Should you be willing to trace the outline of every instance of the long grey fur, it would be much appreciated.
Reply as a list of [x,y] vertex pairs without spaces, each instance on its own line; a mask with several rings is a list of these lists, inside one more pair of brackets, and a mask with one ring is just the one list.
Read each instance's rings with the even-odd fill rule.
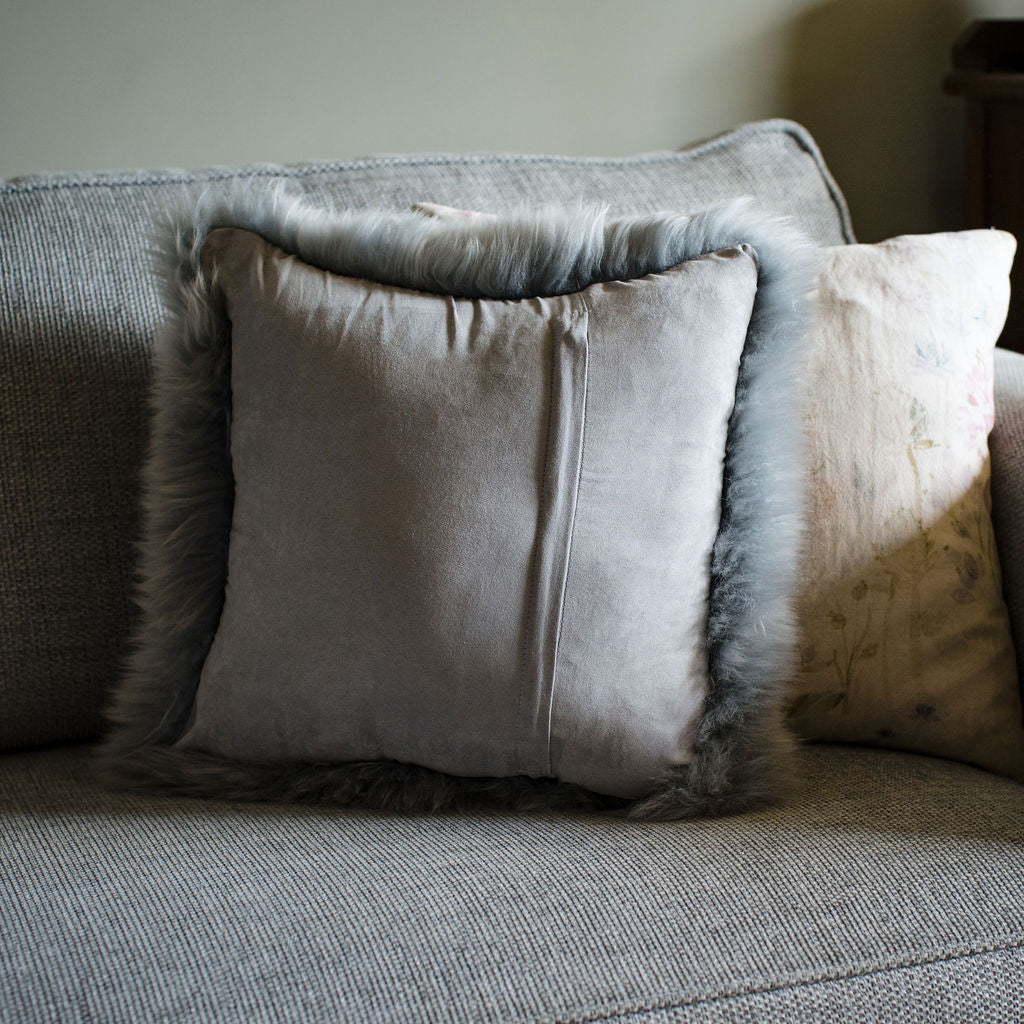
[[[523,210],[470,224],[409,214],[324,211],[276,187],[250,185],[186,198],[157,237],[156,264],[169,316],[156,341],[151,445],[143,476],[144,535],[140,543],[139,624],[133,651],[109,710],[110,732],[100,750],[99,773],[111,785],[230,799],[322,802],[414,811],[491,807],[518,809],[542,807],[620,808],[636,818],[659,819],[735,812],[776,801],[791,788],[790,739],[781,717],[782,689],[790,673],[795,640],[792,606],[802,533],[803,475],[800,382],[814,271],[814,250],[790,224],[737,200],[689,217],[671,213],[612,219],[601,206]],[[215,282],[204,273],[200,254],[209,231],[228,226],[250,230],[306,262],[332,272],[418,290],[468,297],[513,298],[573,293],[595,282],[639,277],[744,241],[756,249],[759,286],[741,365],[726,451],[722,521],[714,548],[707,636],[709,688],[690,763],[665,775],[646,798],[631,804],[545,779],[462,779],[406,764],[242,764],[174,747],[189,718],[201,669],[216,630],[223,599],[233,495],[230,455],[230,341]]]

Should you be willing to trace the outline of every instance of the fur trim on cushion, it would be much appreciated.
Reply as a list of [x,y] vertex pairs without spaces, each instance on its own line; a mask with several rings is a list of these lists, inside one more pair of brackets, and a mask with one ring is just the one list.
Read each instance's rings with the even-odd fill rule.
[[280,189],[241,189],[191,200],[186,212],[174,215],[158,258],[170,320],[158,338],[152,421],[153,441],[143,480],[145,522],[138,598],[142,611],[134,652],[109,713],[112,729],[102,749],[101,772],[109,783],[225,798],[322,802],[430,811],[468,807],[625,807],[625,802],[547,780],[457,778],[407,764],[241,764],[172,747],[188,722],[199,674],[215,633],[223,601],[233,490],[228,439],[230,399],[228,330],[213,281],[205,276],[199,255],[208,232],[222,226],[244,228],[323,270],[412,289],[471,298],[515,298],[573,293],[596,282],[637,278],[742,242],[755,248],[758,260],[758,289],[741,366],[726,452],[721,528],[714,548],[707,639],[710,682],[691,763],[671,772],[649,796],[628,806],[629,815],[647,819],[730,813],[775,801],[789,789],[789,737],[781,721],[782,688],[791,672],[795,633],[792,609],[801,536],[803,471],[799,389],[814,251],[790,225],[737,200],[690,217],[669,214],[613,219],[601,208],[525,210],[468,223],[439,220],[412,213],[324,213]]

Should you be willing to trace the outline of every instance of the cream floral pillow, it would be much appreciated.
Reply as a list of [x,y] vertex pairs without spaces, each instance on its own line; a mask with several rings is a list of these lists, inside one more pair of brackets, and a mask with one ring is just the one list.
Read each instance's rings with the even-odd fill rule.
[[896,238],[880,244],[826,249],[820,283],[820,313],[809,370],[806,427],[810,447],[809,514],[804,587],[800,603],[801,661],[790,709],[792,723],[807,738],[868,743],[951,757],[1024,780],[1024,733],[1021,700],[990,515],[988,434],[993,424],[992,379],[993,349],[1006,317],[1014,238],[996,230]]

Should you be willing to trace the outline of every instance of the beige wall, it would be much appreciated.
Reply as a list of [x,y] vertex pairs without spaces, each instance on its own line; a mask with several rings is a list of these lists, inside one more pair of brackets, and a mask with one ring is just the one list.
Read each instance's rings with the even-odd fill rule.
[[608,155],[671,147],[759,117],[788,116],[804,122],[814,132],[849,200],[861,238],[958,226],[961,103],[940,91],[952,41],[972,16],[1024,16],[1024,0],[390,0],[360,3],[325,0],[0,0],[0,177],[47,170],[301,160],[420,150],[496,150]]

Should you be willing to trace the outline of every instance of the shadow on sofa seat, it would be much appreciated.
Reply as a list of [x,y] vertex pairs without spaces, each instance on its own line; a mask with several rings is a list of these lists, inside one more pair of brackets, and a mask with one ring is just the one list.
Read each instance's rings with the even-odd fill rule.
[[1024,931],[1019,890],[1024,871],[1024,787],[966,766],[913,755],[821,745],[803,750],[804,791],[786,806],[735,818],[644,825],[600,816],[481,815],[424,817],[115,795],[92,786],[86,747],[22,754],[0,759],[2,874],[16,883],[0,904],[2,1002],[9,1020],[396,1021],[687,1021],[847,1019],[899,1021],[988,1019],[992,1005],[1024,1005]]

